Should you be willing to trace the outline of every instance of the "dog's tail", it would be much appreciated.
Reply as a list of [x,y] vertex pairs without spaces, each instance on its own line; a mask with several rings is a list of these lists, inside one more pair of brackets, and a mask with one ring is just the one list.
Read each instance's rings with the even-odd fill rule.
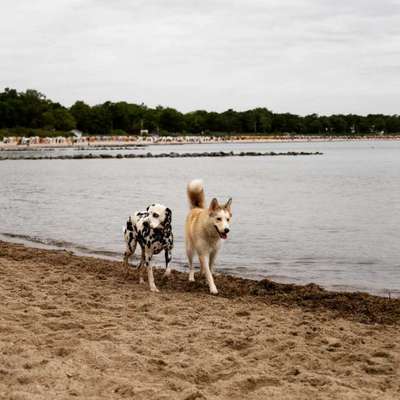
[[187,193],[189,201],[190,207],[191,209],[196,208],[205,208],[205,194],[202,180],[198,179],[194,180],[193,180],[188,184],[187,189]]

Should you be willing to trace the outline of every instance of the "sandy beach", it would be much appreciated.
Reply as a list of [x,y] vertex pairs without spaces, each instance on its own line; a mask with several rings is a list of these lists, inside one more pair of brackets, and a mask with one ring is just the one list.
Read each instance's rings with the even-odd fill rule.
[[324,291],[315,285],[300,286],[277,284],[267,280],[259,282],[219,275],[216,280],[221,295],[214,297],[209,295],[204,280],[200,277],[195,284],[187,282],[187,274],[174,271],[170,280],[162,280],[161,271],[155,275],[161,294],[150,293],[145,286],[138,285],[134,269],[128,279],[124,281],[122,263],[86,257],[79,257],[67,252],[29,248],[19,244],[0,242],[0,398],[17,400],[62,399],[76,398],[93,399],[333,399],[400,399],[400,300],[385,299],[363,294],[343,294]]

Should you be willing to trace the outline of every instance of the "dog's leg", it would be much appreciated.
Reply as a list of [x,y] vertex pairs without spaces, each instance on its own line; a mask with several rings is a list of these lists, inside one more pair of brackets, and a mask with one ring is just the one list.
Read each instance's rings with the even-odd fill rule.
[[129,274],[129,258],[135,253],[137,242],[136,238],[133,233],[133,232],[125,230],[124,235],[126,245],[126,249],[124,255],[124,259],[123,261],[125,269],[125,275],[124,279],[128,279],[127,278]]
[[137,245],[137,238],[131,245],[132,256],[134,253],[135,253]]
[[140,263],[138,267],[139,280],[139,284],[143,284],[144,282],[143,271],[144,273],[145,255],[145,251],[142,247],[141,259]]
[[129,271],[129,258],[131,254],[126,251],[125,250],[124,256],[123,263],[125,271],[124,279],[126,279],[128,277]]
[[214,251],[210,253],[209,258],[209,265],[210,271],[213,275],[215,272],[215,262],[217,254],[217,251]]
[[171,273],[171,269],[169,265],[170,260],[171,262],[172,257],[170,251],[167,249],[165,249],[165,255],[166,269],[164,275],[166,277],[168,277]]
[[145,254],[145,264],[148,274],[148,280],[150,288],[150,291],[155,292],[159,292],[159,291],[156,286],[154,281],[154,277],[152,267],[150,263],[151,261],[152,256],[152,252],[150,251],[146,251]]
[[211,295],[212,294],[218,294],[218,291],[215,285],[212,274],[209,267],[208,261],[208,257],[203,255],[204,256],[199,256],[200,263],[203,271],[204,271],[209,287]]
[[188,259],[189,269],[189,281],[194,282],[195,280],[194,275],[193,256],[193,248],[192,248],[190,243],[187,243],[186,248],[187,255]]
[[133,251],[132,248],[129,243],[127,243],[126,250],[124,254],[124,259],[125,275],[124,279],[127,279],[129,272],[130,267],[129,264],[129,259],[134,253],[136,246],[136,241],[133,248]]

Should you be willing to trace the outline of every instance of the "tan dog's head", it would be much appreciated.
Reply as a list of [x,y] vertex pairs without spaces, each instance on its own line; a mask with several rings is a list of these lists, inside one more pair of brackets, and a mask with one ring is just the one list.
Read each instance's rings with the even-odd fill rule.
[[232,199],[230,198],[224,205],[220,205],[217,199],[213,198],[209,206],[209,216],[218,234],[221,239],[227,239],[227,235],[230,230],[230,225],[232,217],[231,207]]

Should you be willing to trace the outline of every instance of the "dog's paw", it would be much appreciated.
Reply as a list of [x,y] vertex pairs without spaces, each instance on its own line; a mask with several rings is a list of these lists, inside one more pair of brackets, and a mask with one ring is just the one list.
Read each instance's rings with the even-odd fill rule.
[[143,278],[141,276],[139,279],[139,284],[144,284],[145,282]]
[[151,292],[158,293],[160,292],[158,288],[156,287],[151,287],[150,290]]
[[215,286],[210,288],[210,293],[214,295],[217,295],[218,293],[218,291],[216,287]]
[[171,274],[171,270],[169,269],[168,269],[164,272],[163,276],[164,278],[168,278]]

